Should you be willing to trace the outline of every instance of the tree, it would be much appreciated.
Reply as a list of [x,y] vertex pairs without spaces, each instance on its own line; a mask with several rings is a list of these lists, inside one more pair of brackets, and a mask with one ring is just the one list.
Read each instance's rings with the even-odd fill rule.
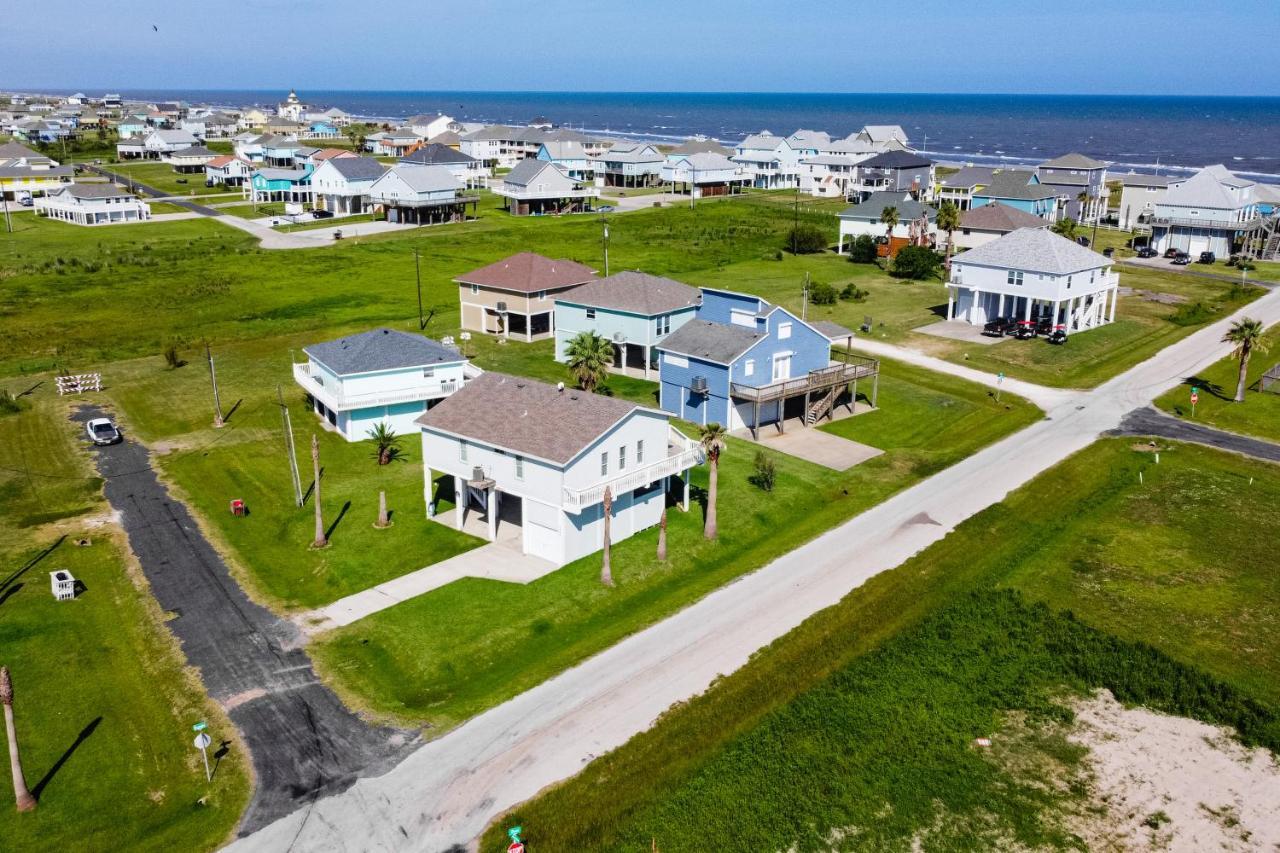
[[1069,217],[1065,217],[1056,222],[1051,226],[1051,230],[1055,233],[1073,241],[1076,237],[1079,229],[1078,224],[1075,220]]
[[667,558],[667,512],[664,507],[660,520],[657,550],[657,559],[661,562],[665,562]]
[[955,229],[959,227],[960,219],[960,212],[957,206],[949,200],[942,202],[938,210],[936,222],[937,227],[947,233],[947,241],[944,266],[945,271],[949,274],[954,246],[953,234]]
[[793,227],[788,233],[787,244],[793,254],[811,254],[823,252],[827,248],[828,242],[827,236],[818,226],[810,224],[801,224]]
[[386,465],[399,456],[401,451],[399,445],[401,438],[384,422],[380,422],[366,432],[375,444],[377,460],[379,465]]
[[567,364],[579,387],[589,392],[594,392],[604,379],[614,360],[614,349],[612,343],[595,332],[580,332],[569,341],[566,350]]
[[942,258],[938,253],[928,247],[920,246],[904,246],[894,257],[890,271],[890,275],[899,278],[914,280],[922,280],[935,276],[942,265]]
[[810,285],[808,293],[808,299],[811,304],[816,305],[834,305],[838,299],[839,293],[832,285],[821,282],[816,282]]
[[871,235],[861,234],[852,241],[850,252],[850,262],[859,263],[867,264],[875,262],[877,255],[875,242]]
[[613,502],[611,488],[606,486],[603,498],[603,544],[601,578],[601,583],[607,587],[614,586],[611,574],[611,518]]
[[387,507],[385,490],[380,490],[379,495],[379,509],[377,519],[375,523],[375,528],[384,529],[390,526],[389,517]]
[[313,549],[326,547],[328,543],[324,527],[322,515],[319,452],[318,437],[313,433],[311,445],[311,454],[313,462],[313,499],[315,514],[315,535],[312,545]]
[[704,535],[705,539],[716,539],[718,534],[716,507],[718,487],[718,460],[726,445],[725,440],[727,433],[723,426],[714,422],[701,427],[700,444],[706,454],[709,465],[709,482]]
[[1243,402],[1246,386],[1248,365],[1251,354],[1255,351],[1265,355],[1269,350],[1263,338],[1264,328],[1262,321],[1246,317],[1232,324],[1232,325],[1221,341],[1235,345],[1231,356],[1239,359],[1239,368],[1237,385],[1234,402]]
[[12,707],[15,700],[8,666],[0,667],[0,701],[3,705],[12,779],[16,802],[16,807],[19,812],[29,812],[36,808],[37,802],[27,788],[21,764]]
[[889,205],[883,208],[880,218],[880,222],[886,225],[886,251],[887,255],[891,252],[893,231],[899,222],[899,213],[896,206]]

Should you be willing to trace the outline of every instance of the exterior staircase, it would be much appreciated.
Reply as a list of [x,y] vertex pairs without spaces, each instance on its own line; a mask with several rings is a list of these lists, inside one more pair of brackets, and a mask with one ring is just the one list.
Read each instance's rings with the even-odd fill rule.
[[834,405],[839,387],[833,387],[829,392],[811,403],[806,413],[806,424],[811,426],[817,423],[822,417],[830,412]]

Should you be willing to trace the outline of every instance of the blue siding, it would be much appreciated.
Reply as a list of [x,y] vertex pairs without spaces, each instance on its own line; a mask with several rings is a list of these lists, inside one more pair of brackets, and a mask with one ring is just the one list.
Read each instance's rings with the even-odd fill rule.
[[[700,423],[717,422],[723,424],[727,422],[729,382],[728,369],[724,366],[687,356],[688,367],[669,364],[665,352],[659,364],[662,388],[661,395],[663,408],[676,416]],[[705,396],[691,393],[689,389],[695,376],[706,377],[709,393]]]
[[[772,380],[772,364],[775,354],[791,352],[791,365],[790,376],[795,379],[815,370],[827,367],[830,360],[830,342],[822,335],[784,309],[778,308],[768,318],[768,336],[761,340],[736,360],[732,366],[732,381],[745,385],[760,386],[769,384]],[[785,323],[790,323],[792,329],[790,338],[779,339],[779,327]],[[754,369],[751,376],[746,376],[745,365],[748,360],[754,360]]]
[[731,324],[731,310],[736,309],[755,313],[768,308],[768,304],[757,297],[741,294],[712,290],[703,288],[702,293],[702,301],[697,313],[697,319],[718,323]]

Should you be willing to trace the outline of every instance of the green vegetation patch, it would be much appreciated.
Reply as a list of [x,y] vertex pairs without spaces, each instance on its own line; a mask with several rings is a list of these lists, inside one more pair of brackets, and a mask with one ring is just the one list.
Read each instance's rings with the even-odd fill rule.
[[1245,398],[1240,404],[1233,401],[1239,374],[1239,360],[1233,357],[1223,358],[1195,376],[1185,378],[1181,384],[1158,398],[1154,403],[1158,408],[1182,418],[1191,419],[1190,393],[1192,388],[1198,389],[1198,400],[1195,410],[1195,422],[1239,433],[1280,442],[1280,380],[1271,386],[1271,392],[1256,390],[1263,373],[1280,363],[1280,334],[1273,332],[1264,339],[1270,353],[1255,352],[1249,360]]

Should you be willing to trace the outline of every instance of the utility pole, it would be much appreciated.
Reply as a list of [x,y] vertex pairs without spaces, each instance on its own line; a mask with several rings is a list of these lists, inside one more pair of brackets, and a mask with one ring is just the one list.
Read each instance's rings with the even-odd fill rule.
[[221,407],[214,362],[208,342],[206,341],[206,355],[208,363],[212,387],[215,406],[215,417],[213,425],[216,428],[221,428],[224,424],[224,420]]
[[303,506],[303,493],[300,481],[300,474],[296,459],[296,450],[292,431],[290,414],[284,402],[281,387],[277,385],[278,402],[281,410],[286,449],[288,454],[289,467],[295,496],[295,505],[299,507]]
[[423,317],[423,310],[420,271],[419,253],[417,249],[414,250],[415,268],[415,273],[417,285],[418,318],[420,331],[425,328],[425,321]]
[[810,275],[807,270],[805,274],[805,279],[802,292],[802,321],[807,319],[807,307],[810,283]]
[[606,218],[603,222],[603,246],[604,266],[605,276],[609,277],[609,257],[608,252],[609,234],[608,222]]

